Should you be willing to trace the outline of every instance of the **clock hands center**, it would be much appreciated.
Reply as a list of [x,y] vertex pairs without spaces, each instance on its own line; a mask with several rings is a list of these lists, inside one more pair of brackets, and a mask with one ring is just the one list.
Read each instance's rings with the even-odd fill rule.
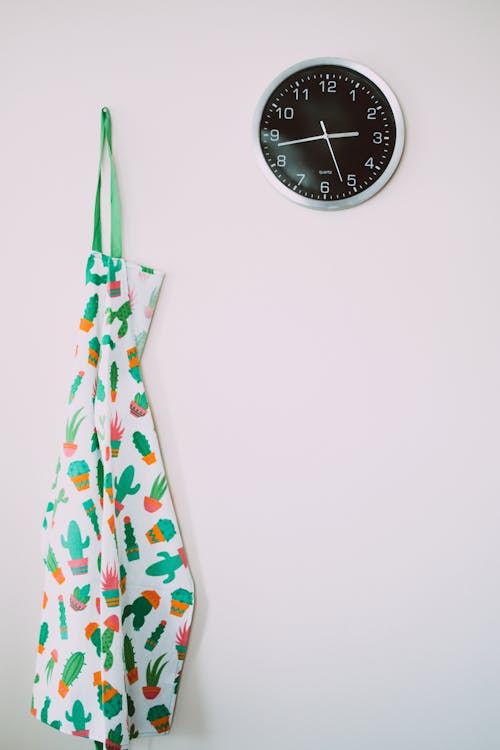
[[325,126],[323,120],[319,121],[323,131],[323,136],[327,144],[329,149],[337,171],[341,183],[343,180],[336,158]]
[[322,135],[314,136],[282,142],[278,142],[276,146],[284,146],[299,143],[318,140],[335,138],[339,138],[350,137],[359,135],[359,131],[350,131],[348,132],[342,132],[326,134],[324,132]]

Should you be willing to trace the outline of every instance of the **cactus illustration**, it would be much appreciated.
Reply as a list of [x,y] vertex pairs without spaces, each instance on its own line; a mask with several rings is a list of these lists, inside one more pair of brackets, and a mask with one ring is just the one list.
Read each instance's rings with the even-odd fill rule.
[[105,397],[105,388],[104,384],[100,378],[98,376],[96,383],[96,390],[95,397],[98,401],[103,402]]
[[58,596],[59,616],[59,626],[61,638],[63,640],[68,640],[68,631],[66,615],[66,610],[62,594]]
[[149,496],[144,496],[144,506],[146,510],[152,513],[158,511],[162,506],[161,500],[167,489],[167,481],[165,475],[160,474],[155,479]]
[[83,502],[83,506],[92,524],[94,530],[99,541],[101,539],[101,535],[99,523],[95,505],[92,499],[89,499]]
[[122,424],[119,419],[117,411],[110,425],[111,453],[112,457],[117,457],[119,453],[119,450],[124,431]]
[[152,545],[160,542],[170,541],[176,534],[176,530],[173,522],[169,519],[159,519],[155,525],[145,533],[148,540]]
[[100,352],[100,343],[98,337],[93,337],[88,344],[88,363],[96,368],[99,360]]
[[98,486],[99,497],[101,508],[103,508],[104,481],[104,465],[100,457],[97,462],[96,472],[97,488]]
[[160,290],[160,287],[155,287],[152,292],[150,296],[148,305],[144,309],[144,314],[147,319],[151,319],[157,302]]
[[84,632],[86,637],[94,646],[98,657],[102,656],[101,655],[101,631],[97,622],[91,622],[86,625]]
[[[66,503],[70,500],[66,495],[65,490],[61,487],[57,496],[53,501],[49,501],[46,507],[46,513],[52,511],[51,522],[51,526],[54,526],[55,522],[55,517],[57,508],[60,503]],[[44,518],[43,527],[47,529],[47,520],[48,519]]]
[[111,325],[115,319],[119,320],[121,324],[117,333],[119,339],[125,336],[128,330],[128,319],[132,313],[132,309],[130,300],[126,300],[115,312],[110,308],[106,308],[107,323]]
[[102,651],[105,655],[104,666],[104,670],[107,671],[112,667],[114,658],[113,655],[112,648],[114,633],[119,631],[119,620],[116,615],[112,615],[106,619],[104,623],[106,627],[102,634],[101,641],[101,647]]
[[109,730],[105,745],[106,750],[121,750],[121,745],[123,738],[122,726],[120,722],[114,729]]
[[61,728],[62,722],[58,720],[55,720],[49,723],[48,716],[48,711],[51,703],[51,699],[47,696],[44,701],[43,707],[40,713],[40,718],[42,722],[58,730]]
[[113,502],[113,479],[112,474],[113,473],[109,472],[105,474],[105,480],[104,485],[105,491],[109,498],[110,502]]
[[90,448],[91,452],[95,452],[99,447],[99,443],[97,430],[94,426],[94,428],[91,435],[91,439]]
[[159,641],[161,637],[164,632],[166,625],[166,620],[162,620],[146,641],[145,645],[145,649],[151,651],[157,646]]
[[193,592],[190,591],[184,588],[178,588],[171,592],[171,606],[170,613],[181,618],[188,608],[193,605]]
[[76,435],[81,424],[84,420],[85,416],[78,418],[83,409],[83,406],[74,413],[71,419],[68,418],[66,425],[66,441],[63,445],[64,456],[69,457],[73,455],[77,448],[77,444],[75,442]]
[[148,407],[148,400],[146,394],[138,392],[130,403],[130,411],[133,416],[138,417],[143,417],[147,413]]
[[83,705],[80,700],[76,700],[73,704],[72,713],[66,711],[65,714],[67,721],[73,723],[75,730],[71,734],[84,737],[89,737],[89,730],[85,730],[85,725],[90,722],[92,718],[92,714],[85,715],[85,711]]
[[126,590],[126,580],[127,576],[125,567],[122,563],[122,565],[120,565],[120,590],[122,594],[125,594]]
[[138,355],[137,348],[138,347],[134,346],[127,350],[127,354],[129,362],[129,370],[130,374],[137,383],[141,383],[142,381],[139,364],[139,360]]
[[85,307],[83,315],[80,321],[80,329],[87,332],[91,329],[97,313],[98,307],[98,294],[96,293],[90,297]]
[[121,284],[120,279],[116,279],[116,273],[121,267],[120,261],[116,261],[116,266],[112,259],[108,267],[108,293],[110,297],[119,297],[121,293]]
[[126,618],[133,614],[133,619],[132,624],[135,631],[139,631],[144,625],[146,616],[154,609],[157,609],[161,600],[160,594],[153,590],[146,590],[141,592],[141,595],[134,600],[132,604],[128,604],[124,607],[122,615],[122,624],[126,619]]
[[49,632],[49,627],[47,622],[42,622],[40,629],[39,636],[38,653],[41,654],[44,652],[46,642],[48,638]]
[[125,635],[123,642],[124,658],[125,666],[129,683],[131,685],[138,680],[138,670],[137,670],[135,654],[131,640],[128,635]]
[[64,575],[59,565],[54,552],[50,544],[48,547],[47,556],[44,560],[48,570],[50,571],[57,582],[61,585],[65,580]]
[[115,607],[119,605],[119,583],[115,562],[112,567],[107,565],[105,569],[102,572],[102,580],[101,584],[102,588],[102,592],[108,607]]
[[133,486],[134,476],[134,465],[128,465],[121,474],[119,481],[115,476],[115,487],[116,491],[115,496],[115,507],[119,513],[123,508],[123,501],[127,495],[135,495],[139,490],[141,485],[139,483]]
[[146,342],[147,334],[145,330],[144,330],[136,334],[135,338],[138,356],[140,360]]
[[146,671],[146,685],[141,688],[146,699],[151,700],[157,697],[161,689],[158,685],[161,675],[168,663],[168,660],[163,663],[161,662],[167,655],[166,653],[161,655],[153,662],[148,663]]
[[124,519],[125,543],[126,550],[126,554],[129,561],[136,560],[140,558],[140,554],[136,539],[134,529],[130,517],[126,516]]
[[99,706],[107,718],[112,718],[121,712],[123,700],[122,695],[108,682],[102,680],[101,673],[100,671],[94,673],[94,684],[97,688]]
[[118,366],[116,361],[112,361],[110,368],[110,385],[111,401],[114,402],[116,401],[117,388],[118,380]]
[[135,705],[133,700],[131,696],[127,694],[127,712],[129,717],[132,717],[135,713]]
[[155,453],[151,451],[150,445],[145,435],[138,431],[134,431],[132,437],[133,441],[136,448],[141,455],[144,462],[150,464],[154,463],[156,459]]
[[95,262],[95,255],[90,254],[87,262],[86,271],[86,284],[93,283],[91,284],[98,285],[105,284],[107,280],[107,274],[103,274],[101,275],[91,272]]
[[60,538],[62,546],[70,552],[71,559],[67,562],[74,575],[84,574],[88,572],[88,557],[83,557],[83,550],[89,547],[90,541],[88,535],[83,542],[80,529],[75,520],[71,520],[68,526],[67,536],[66,540],[62,534]]
[[72,402],[81,383],[84,375],[84,371],[79,371],[75,377],[70,389],[69,402],[70,403]]
[[58,661],[58,653],[56,649],[52,649],[50,657],[45,668],[46,678],[47,684],[51,680],[53,672],[55,665]]
[[67,695],[68,691],[71,686],[81,673],[84,665],[84,653],[79,651],[78,651],[71,654],[65,664],[59,684],[58,694],[63,698]]
[[184,660],[186,652],[189,639],[190,630],[190,626],[186,622],[178,629],[176,637],[176,648],[178,655],[178,660]]
[[170,555],[167,551],[158,552],[156,556],[164,558],[163,560],[155,562],[146,568],[146,574],[153,576],[166,576],[162,583],[169,583],[175,579],[175,571],[183,565],[187,568],[187,563],[183,548],[178,548],[178,555]]
[[68,467],[67,474],[70,478],[78,491],[82,491],[89,488],[89,464],[84,460],[77,460],[71,462]]
[[160,704],[149,709],[147,717],[150,722],[159,734],[165,733],[169,731],[170,712],[166,706],[162,704]]
[[87,604],[90,599],[90,585],[88,584],[81,588],[79,587],[75,587],[72,594],[70,596],[70,605],[73,610],[77,611],[81,611],[85,609]]

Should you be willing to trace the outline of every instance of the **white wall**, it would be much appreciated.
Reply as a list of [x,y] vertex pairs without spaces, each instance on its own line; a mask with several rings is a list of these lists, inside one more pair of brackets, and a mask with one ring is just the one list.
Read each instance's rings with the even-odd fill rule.
[[[189,750],[304,750],[497,750],[500,741],[499,474],[500,437],[499,150],[499,4],[491,0],[314,2],[285,1],[75,2],[4,0],[1,7],[2,279],[3,334],[2,401],[2,705],[1,750],[60,749],[87,745],[33,721],[29,712],[42,577],[38,538],[61,433],[86,257],[91,241],[101,105],[109,105],[124,218],[124,254],[130,259],[165,269],[167,276],[144,357],[145,373],[198,599],[183,681],[169,738],[136,742],[137,748]],[[285,200],[263,177],[253,154],[250,127],[256,101],[271,79],[294,62],[321,55],[343,56],[369,65],[391,84],[402,104],[408,131],[400,169],[380,194],[358,207],[338,212],[314,212]]]

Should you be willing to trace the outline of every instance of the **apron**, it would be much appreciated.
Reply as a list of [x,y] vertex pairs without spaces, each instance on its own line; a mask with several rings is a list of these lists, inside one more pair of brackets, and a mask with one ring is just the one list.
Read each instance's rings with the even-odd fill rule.
[[[67,396],[66,421],[41,531],[43,582],[40,630],[30,713],[47,725],[65,733],[94,740],[97,750],[126,750],[132,738],[169,733],[189,637],[194,605],[194,586],[171,497],[151,410],[142,377],[140,361],[164,275],[162,271],[122,260],[120,210],[111,141],[110,110],[101,109],[101,140],[92,250],[87,258],[83,298],[74,351],[73,375]],[[105,142],[109,153],[111,200],[111,255],[102,253],[100,206],[101,168]]]

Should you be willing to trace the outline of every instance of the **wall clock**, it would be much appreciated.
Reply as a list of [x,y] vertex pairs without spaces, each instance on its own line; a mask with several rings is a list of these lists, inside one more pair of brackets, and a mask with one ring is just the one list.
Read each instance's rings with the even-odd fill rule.
[[253,131],[258,160],[265,174],[279,191],[292,200],[305,206],[321,209],[340,209],[354,206],[370,198],[384,186],[396,170],[402,154],[404,142],[404,119],[398,100],[386,82],[366,66],[343,58],[324,57],[305,60],[288,68],[273,80],[260,98],[254,116]]

